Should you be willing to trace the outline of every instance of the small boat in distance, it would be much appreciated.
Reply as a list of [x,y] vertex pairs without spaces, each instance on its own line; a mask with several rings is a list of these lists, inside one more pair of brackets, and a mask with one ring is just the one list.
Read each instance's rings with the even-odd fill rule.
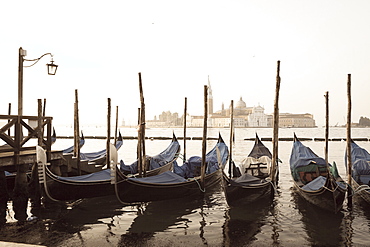
[[275,186],[270,178],[275,177],[274,181],[278,181],[278,164],[276,164],[275,174],[271,174],[272,168],[272,155],[268,148],[263,144],[256,133],[255,143],[249,154],[237,167],[233,161],[231,165],[232,166],[228,173],[223,172],[223,187],[227,202],[231,206],[240,206],[252,203],[262,198],[268,197],[274,194]]
[[298,193],[300,195],[309,202],[323,209],[337,213],[342,208],[347,189],[347,185],[339,175],[335,162],[333,162],[333,165],[327,164],[325,160],[317,155],[308,147],[302,144],[294,133],[294,141],[290,158],[290,169],[294,184],[294,187]]

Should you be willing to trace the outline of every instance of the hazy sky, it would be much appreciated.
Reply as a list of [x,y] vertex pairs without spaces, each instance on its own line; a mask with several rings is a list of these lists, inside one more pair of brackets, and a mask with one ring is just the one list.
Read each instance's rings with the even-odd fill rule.
[[56,76],[47,76],[45,64],[51,60],[46,56],[33,67],[24,69],[24,115],[37,115],[37,98],[47,99],[46,114],[54,117],[54,123],[73,124],[74,91],[78,88],[81,124],[106,123],[107,99],[111,97],[114,117],[115,106],[119,106],[119,119],[136,124],[137,109],[140,105],[138,81],[138,72],[142,73],[143,87],[146,106],[146,118],[150,119],[164,111],[183,113],[184,97],[188,98],[188,112],[192,115],[203,115],[203,86],[207,84],[209,74],[213,93],[215,111],[220,109],[223,102],[227,107],[231,100],[237,101],[241,96],[248,106],[262,105],[268,114],[273,112],[277,60],[281,61],[280,113],[312,113],[318,125],[325,124],[325,92],[329,90],[330,114],[330,124],[345,124],[347,114],[347,75],[352,74],[352,120],[357,123],[361,116],[370,117],[370,28],[370,0],[313,0],[309,1],[287,0],[275,0],[145,1],[108,1],[8,1],[0,7],[1,35],[0,81],[4,91],[0,99],[0,114],[7,114],[8,103],[12,103],[12,113],[17,114],[17,75],[19,46],[27,50],[27,59],[36,58],[47,52],[53,53],[55,62],[59,67]]

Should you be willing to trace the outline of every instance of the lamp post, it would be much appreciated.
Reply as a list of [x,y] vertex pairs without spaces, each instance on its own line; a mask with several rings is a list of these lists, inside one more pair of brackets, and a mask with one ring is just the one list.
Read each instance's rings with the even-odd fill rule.
[[[39,57],[40,58],[32,59],[27,59],[23,58],[27,55],[27,51],[21,48],[20,46],[19,50],[18,73],[18,115],[21,116],[23,115],[23,68],[26,67],[30,67],[34,65],[43,57],[47,55],[51,55],[51,61],[47,65],[48,76],[49,75],[55,75],[58,65],[54,64],[53,57],[54,56],[50,53],[46,53]],[[24,61],[33,62],[35,62],[34,63],[28,66],[23,65]]]

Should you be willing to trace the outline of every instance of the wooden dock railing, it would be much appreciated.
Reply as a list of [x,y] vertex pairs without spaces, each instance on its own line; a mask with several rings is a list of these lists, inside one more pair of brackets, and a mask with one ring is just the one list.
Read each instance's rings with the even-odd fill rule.
[[[52,117],[27,116],[9,115],[0,115],[0,120],[5,120],[9,121],[0,129],[0,139],[4,141],[7,145],[0,146],[0,158],[2,153],[14,152],[14,165],[19,164],[21,155],[23,151],[33,150],[36,148],[24,145],[32,138],[38,138],[38,145],[42,146],[46,150],[48,161],[51,157],[52,133]],[[44,138],[44,131],[46,128],[46,134]]]

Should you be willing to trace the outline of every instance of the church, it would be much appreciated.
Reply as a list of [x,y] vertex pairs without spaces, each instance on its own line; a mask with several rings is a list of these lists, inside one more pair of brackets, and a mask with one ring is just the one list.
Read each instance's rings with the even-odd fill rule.
[[[253,107],[247,107],[241,96],[238,102],[234,103],[234,127],[271,127],[272,120],[272,116],[264,113],[264,108],[260,105]],[[230,127],[230,107],[225,108],[223,103],[221,107],[221,110],[214,112],[212,89],[208,79],[208,103],[207,101],[208,109],[208,121],[207,123],[208,127]],[[187,122],[187,126],[198,127],[203,126],[203,116],[190,116],[190,118]]]
[[[237,102],[234,101],[234,119],[234,127],[239,128],[259,128],[272,127],[272,121],[273,117],[272,114],[264,114],[265,109],[261,105],[250,107],[248,107],[241,96]],[[223,103],[220,110],[214,112],[214,107],[212,89],[208,77],[207,110],[208,114],[207,123],[207,127],[222,128],[226,128],[230,127],[231,120],[230,117],[230,107],[226,108]],[[302,114],[280,113],[279,116],[279,127],[286,128],[309,128],[316,127],[312,114],[306,113]],[[147,127],[179,127],[183,126],[183,116],[179,117],[179,113],[172,113],[168,111],[160,114],[158,118],[154,116],[154,120],[146,120]],[[201,116],[187,115],[186,122],[186,127],[203,127],[204,120],[202,114]]]

